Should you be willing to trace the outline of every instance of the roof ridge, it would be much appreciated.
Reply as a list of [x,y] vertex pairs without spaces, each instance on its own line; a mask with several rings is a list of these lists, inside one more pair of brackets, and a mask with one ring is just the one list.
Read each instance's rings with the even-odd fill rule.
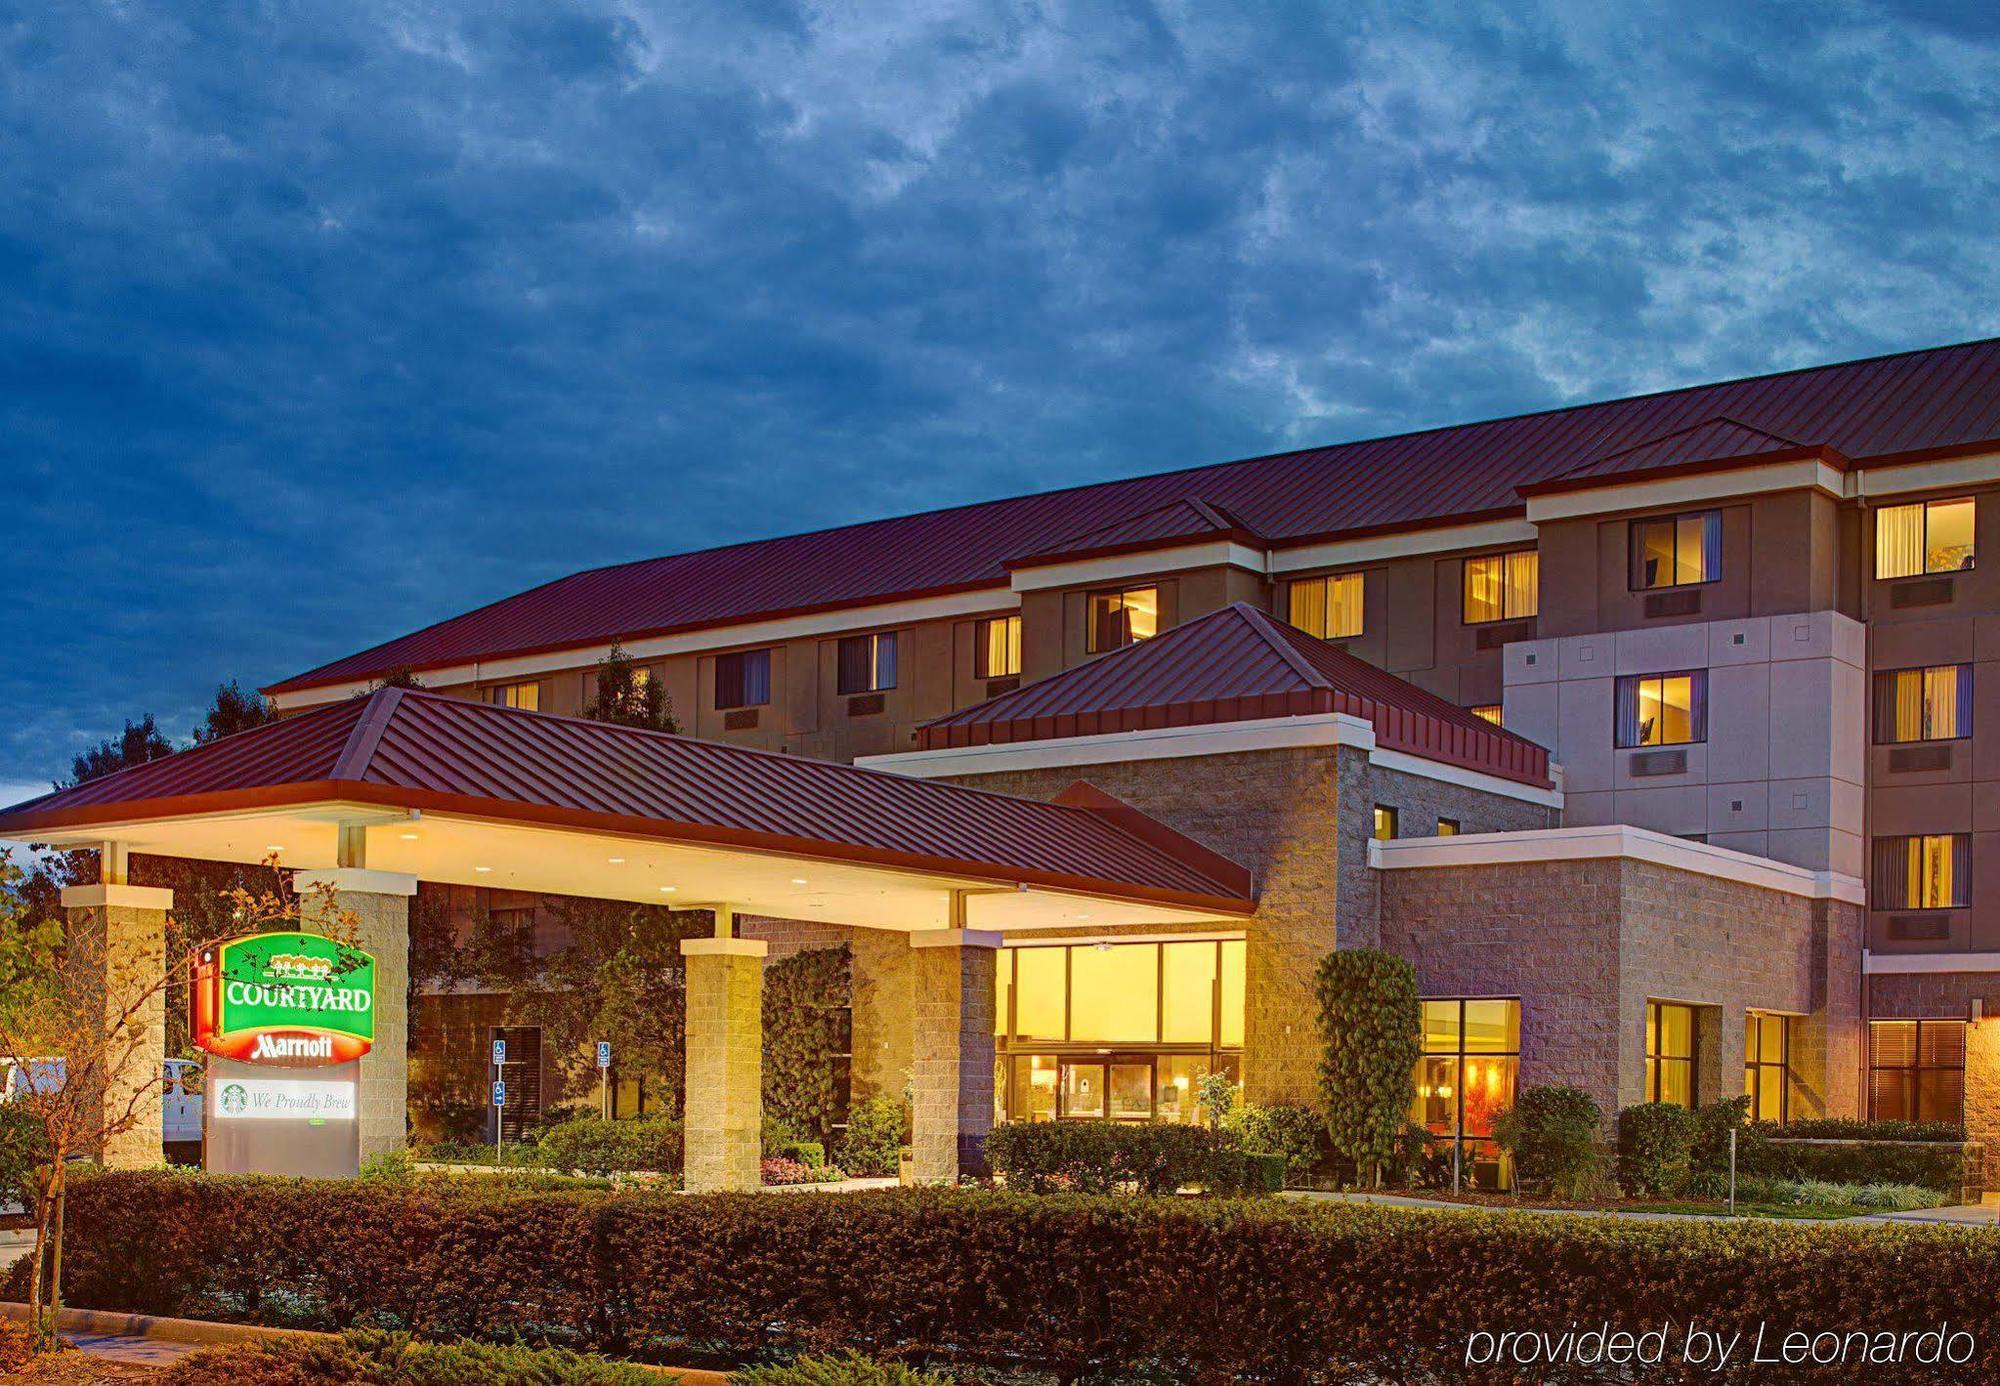
[[369,705],[358,719],[334,764],[330,777],[334,780],[362,780],[382,737],[393,719],[406,691],[401,688],[385,687],[368,696]]
[[1725,424],[1792,447],[1811,446],[1802,440],[1777,433],[1726,414],[1717,414],[1706,419],[1658,434],[1623,448],[1601,454],[1580,465],[1591,466],[1652,447],[1676,438],[1682,438],[1718,424]]
[[1333,686],[1327,676],[1315,667],[1292,642],[1292,631],[1307,639],[1315,638],[1288,623],[1279,623],[1275,617],[1245,602],[1238,601],[1219,610],[1237,612],[1249,618],[1249,623],[1258,633],[1301,678],[1314,687],[1329,688]]

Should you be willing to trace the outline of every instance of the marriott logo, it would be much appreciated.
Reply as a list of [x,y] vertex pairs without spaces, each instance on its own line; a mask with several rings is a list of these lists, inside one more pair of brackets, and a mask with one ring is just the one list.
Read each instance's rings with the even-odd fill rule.
[[257,1059],[329,1059],[333,1058],[332,1039],[328,1036],[313,1036],[261,1033],[256,1036],[255,1047],[250,1058]]

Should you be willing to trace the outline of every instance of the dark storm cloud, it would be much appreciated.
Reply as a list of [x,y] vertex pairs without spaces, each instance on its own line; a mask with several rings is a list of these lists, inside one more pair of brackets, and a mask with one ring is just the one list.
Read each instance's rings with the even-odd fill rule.
[[354,4],[0,5],[0,439],[8,464],[0,783],[59,774],[73,750],[149,709],[180,735],[218,679],[265,682],[578,567],[945,503],[1992,333],[1997,31],[1989,7],[1676,6],[1651,16],[1595,4],[1492,7],[1205,5]]

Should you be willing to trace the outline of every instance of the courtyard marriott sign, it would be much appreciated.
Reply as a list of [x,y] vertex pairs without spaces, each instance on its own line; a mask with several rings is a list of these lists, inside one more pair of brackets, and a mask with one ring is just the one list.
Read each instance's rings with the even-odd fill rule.
[[371,1049],[374,1030],[375,961],[370,954],[321,936],[301,933],[265,933],[202,947],[195,962],[191,992],[193,1042],[210,1053],[243,1062],[296,1068],[325,1066],[356,1060]]

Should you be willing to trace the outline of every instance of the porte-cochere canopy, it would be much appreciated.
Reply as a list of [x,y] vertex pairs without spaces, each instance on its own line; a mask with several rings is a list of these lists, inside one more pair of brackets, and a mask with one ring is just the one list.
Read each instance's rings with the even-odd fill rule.
[[288,867],[336,866],[342,827],[362,832],[367,866],[432,880],[689,906],[726,901],[741,912],[908,930],[943,927],[952,892],[964,892],[967,925],[986,929],[1186,923],[1248,915],[1254,902],[1244,869],[1083,784],[1050,803],[684,737],[511,709],[415,690],[383,689],[0,810],[0,838],[72,845],[114,840],[137,852],[253,863],[274,854]]

